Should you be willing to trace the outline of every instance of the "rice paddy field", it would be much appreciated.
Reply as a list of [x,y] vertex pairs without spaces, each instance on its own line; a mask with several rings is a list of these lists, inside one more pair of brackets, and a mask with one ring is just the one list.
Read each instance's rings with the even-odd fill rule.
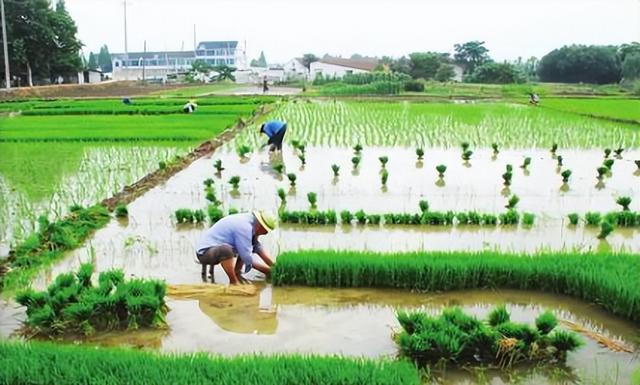
[[[127,107],[118,100],[67,100],[0,103],[0,201],[2,245],[13,269],[2,278],[0,363],[0,383],[77,383],[82,378],[118,383],[123,378],[141,378],[140,383],[192,382],[203,377],[213,383],[236,383],[233,373],[244,373],[247,383],[632,384],[640,367],[640,129],[634,100],[609,97],[586,99],[544,99],[540,107],[494,98],[441,102],[395,99],[209,97],[200,99],[196,114],[180,114],[184,100],[169,96],[139,100]],[[199,236],[222,214],[266,209],[280,214],[279,228],[260,239],[277,261],[270,279],[252,269],[246,276],[254,283],[233,288],[219,266],[214,273],[215,284],[202,280],[193,252]],[[157,299],[122,293],[123,307],[156,309],[162,328],[131,326],[132,320],[106,331],[100,314],[125,288],[114,291],[114,299],[103,302],[79,291],[88,262],[99,276],[96,291],[107,284],[150,279],[166,288],[156,290]],[[247,121],[261,104],[271,104],[271,112],[252,121],[234,137],[110,214],[103,208],[81,209],[106,199],[132,183],[223,132],[241,117]],[[257,128],[266,119],[286,120],[288,128],[282,153],[269,153]],[[78,361],[76,366],[48,370],[48,377],[38,377],[32,367],[55,368],[57,359],[50,352]],[[86,332],[63,332],[71,324]],[[79,301],[63,311],[63,301]],[[46,213],[50,223],[37,219]]]

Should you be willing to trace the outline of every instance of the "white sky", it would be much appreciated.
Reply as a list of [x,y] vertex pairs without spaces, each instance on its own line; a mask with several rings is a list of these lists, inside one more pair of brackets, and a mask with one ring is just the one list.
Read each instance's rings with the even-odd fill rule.
[[[268,62],[276,64],[311,51],[319,56],[326,53],[347,57],[354,53],[379,56],[386,55],[396,57],[417,51],[453,51],[453,44],[473,40],[485,40],[491,56],[497,60],[542,56],[552,49],[571,43],[592,44],[617,44],[640,40],[640,0],[324,0],[320,1],[298,0],[127,0],[128,36],[128,51],[142,51],[145,38],[148,51],[176,50],[193,48],[193,25],[196,24],[197,40],[230,40],[247,41],[248,59],[256,58],[263,49]],[[102,44],[107,44],[112,53],[124,51],[123,0],[66,0],[67,8],[77,23],[86,56],[91,51],[97,52]]]

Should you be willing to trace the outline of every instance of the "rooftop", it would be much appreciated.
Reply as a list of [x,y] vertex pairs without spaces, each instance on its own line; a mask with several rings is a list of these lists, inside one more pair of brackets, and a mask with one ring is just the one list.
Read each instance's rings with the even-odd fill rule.
[[370,71],[373,71],[378,64],[379,64],[379,60],[374,58],[350,59],[342,58],[329,57],[325,57],[319,60],[319,62],[327,64],[337,65],[352,68]]

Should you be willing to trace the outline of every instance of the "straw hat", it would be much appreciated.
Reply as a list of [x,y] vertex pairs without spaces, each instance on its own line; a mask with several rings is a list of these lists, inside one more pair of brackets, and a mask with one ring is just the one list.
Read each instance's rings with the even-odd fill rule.
[[275,229],[277,225],[277,221],[275,216],[271,213],[267,211],[259,210],[254,210],[253,213],[256,218],[263,228],[269,232]]

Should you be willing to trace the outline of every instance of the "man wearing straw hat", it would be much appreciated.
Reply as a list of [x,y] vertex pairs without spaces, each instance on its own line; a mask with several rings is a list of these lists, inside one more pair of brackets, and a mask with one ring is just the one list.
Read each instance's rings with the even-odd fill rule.
[[[277,225],[275,217],[270,213],[263,211],[255,211],[251,213],[242,213],[229,215],[218,221],[203,234],[196,247],[196,256],[198,261],[202,266],[202,276],[206,280],[206,266],[210,265],[210,274],[213,282],[213,267],[218,264],[222,266],[232,285],[249,282],[241,276],[241,269],[244,264],[244,273],[248,272],[253,268],[268,276],[274,261],[258,241],[258,237],[272,231]],[[253,257],[254,253],[258,255],[262,261],[254,261]]]

